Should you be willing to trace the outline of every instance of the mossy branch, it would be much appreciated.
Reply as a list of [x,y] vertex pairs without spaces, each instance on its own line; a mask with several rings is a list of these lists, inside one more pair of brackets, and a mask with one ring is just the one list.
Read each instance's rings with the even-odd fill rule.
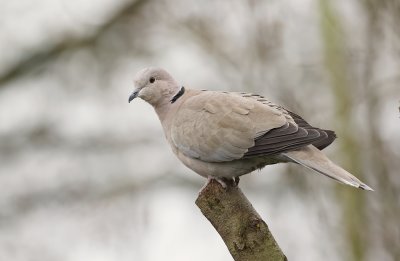
[[229,184],[225,190],[217,181],[212,180],[200,193],[195,203],[200,209],[203,214],[212,224],[224,241],[235,261],[282,261],[287,259],[275,240],[267,225],[261,218],[248,200],[238,187]]

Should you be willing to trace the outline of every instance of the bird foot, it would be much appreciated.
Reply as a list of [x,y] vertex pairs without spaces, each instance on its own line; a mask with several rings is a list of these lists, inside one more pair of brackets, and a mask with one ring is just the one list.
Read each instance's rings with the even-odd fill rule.
[[208,175],[206,183],[203,186],[200,190],[200,193],[209,185],[212,180],[216,180],[225,190],[227,187],[227,185],[223,179],[215,177],[209,176]]
[[232,187],[237,187],[239,183],[239,177],[231,178],[233,179],[225,178],[222,177],[222,178],[210,176],[208,176],[207,179],[207,181],[200,190],[199,194],[200,193],[209,185],[212,180],[216,180],[222,187],[223,189],[227,189],[229,185],[234,186]]
[[238,176],[234,178],[234,181],[235,187],[238,187],[240,181],[240,177]]
[[210,179],[209,177],[207,178],[211,180],[207,183],[211,182],[212,179],[214,179],[224,188],[222,189],[227,189],[228,185],[227,180],[223,178],[215,178],[211,177]]

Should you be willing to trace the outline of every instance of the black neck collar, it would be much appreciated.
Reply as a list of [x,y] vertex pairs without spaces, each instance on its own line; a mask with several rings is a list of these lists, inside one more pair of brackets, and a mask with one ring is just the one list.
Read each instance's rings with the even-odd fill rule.
[[172,103],[173,103],[177,100],[184,94],[185,90],[184,86],[182,86],[180,90],[170,101]]

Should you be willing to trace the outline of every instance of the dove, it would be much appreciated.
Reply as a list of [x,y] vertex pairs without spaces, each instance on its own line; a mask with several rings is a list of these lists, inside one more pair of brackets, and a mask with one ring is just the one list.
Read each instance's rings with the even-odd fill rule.
[[134,78],[134,91],[129,97],[129,102],[138,97],[150,104],[154,109],[161,123],[166,138],[177,158],[187,167],[210,181],[214,179],[226,187],[226,180],[234,180],[238,182],[240,176],[247,174],[271,164],[284,163],[293,163],[298,164],[341,183],[365,190],[373,190],[354,176],[330,160],[322,151],[326,147],[332,143],[336,137],[334,131],[321,129],[312,126],[300,116],[282,107],[271,102],[262,96],[244,92],[235,92],[200,90],[186,88],[178,83],[165,69],[154,67],[149,67],[138,72]]

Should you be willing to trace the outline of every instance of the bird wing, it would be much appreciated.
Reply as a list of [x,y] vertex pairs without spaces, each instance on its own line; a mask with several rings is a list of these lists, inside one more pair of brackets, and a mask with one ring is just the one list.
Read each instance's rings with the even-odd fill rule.
[[287,111],[280,107],[271,103],[261,96],[243,93],[218,92],[204,91],[199,94],[189,98],[184,102],[174,116],[170,131],[171,141],[176,148],[186,156],[208,162],[223,162],[252,157],[274,155],[311,144],[320,138],[323,133],[316,130],[299,127]]
[[[291,116],[298,126],[304,128],[308,130],[311,129],[318,130],[316,131],[320,132],[321,138],[312,143],[312,145],[316,147],[320,150],[322,150],[326,147],[330,145],[336,138],[337,137],[334,131],[330,130],[323,129],[317,128],[312,126],[301,117],[298,115],[292,112],[287,110],[290,116]],[[324,138],[325,136],[324,131],[326,134],[326,138]]]

